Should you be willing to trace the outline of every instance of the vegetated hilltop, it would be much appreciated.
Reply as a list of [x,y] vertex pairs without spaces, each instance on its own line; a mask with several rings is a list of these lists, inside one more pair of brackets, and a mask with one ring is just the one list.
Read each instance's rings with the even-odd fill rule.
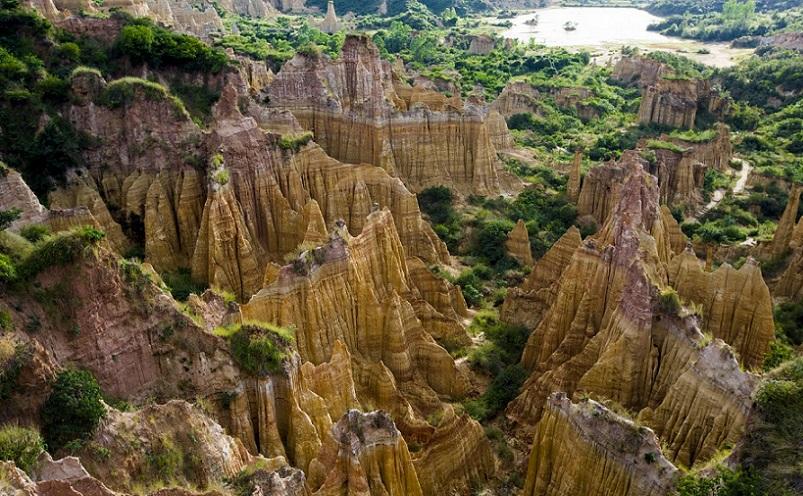
[[130,4],[125,7],[152,20],[107,10],[109,5],[36,4],[50,20],[11,2],[0,11],[0,114],[0,159],[0,459],[0,490],[34,494],[474,494],[730,494],[796,491],[800,410],[801,238],[799,167],[795,151],[799,94],[792,78],[798,62],[781,48],[766,49],[734,69],[714,72],[679,56],[623,49],[611,67],[591,65],[589,54],[508,42],[482,31],[482,20],[457,16],[465,4],[387,4],[388,15],[352,18],[360,34],[323,33],[309,17],[268,17],[276,10],[301,12],[318,5],[289,2],[207,6]]

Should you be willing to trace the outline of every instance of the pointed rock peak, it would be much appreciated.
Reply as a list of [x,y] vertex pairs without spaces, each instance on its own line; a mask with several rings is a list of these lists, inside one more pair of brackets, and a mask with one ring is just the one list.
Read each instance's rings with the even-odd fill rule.
[[387,412],[380,410],[367,413],[363,413],[355,409],[351,409],[332,427],[333,435],[341,445],[350,446],[352,453],[357,454],[363,449],[375,445],[395,445],[401,435],[390,416]]
[[508,235],[505,245],[509,255],[523,265],[529,266],[533,266],[533,258],[527,229],[523,220],[520,218],[515,226]]
[[580,193],[581,185],[581,174],[582,154],[579,150],[575,152],[574,160],[570,172],[567,187],[567,194],[570,200],[574,202],[577,202]]

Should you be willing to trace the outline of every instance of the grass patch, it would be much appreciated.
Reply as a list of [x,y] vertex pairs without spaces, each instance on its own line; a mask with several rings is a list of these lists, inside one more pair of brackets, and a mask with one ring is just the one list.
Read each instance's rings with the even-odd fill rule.
[[308,131],[303,133],[284,135],[280,138],[279,143],[280,148],[296,152],[308,144],[313,138],[313,133]]
[[137,97],[141,97],[148,101],[152,101],[156,102],[163,101],[172,104],[177,116],[190,116],[181,100],[174,96],[162,85],[154,82],[134,77],[124,77],[110,82],[100,95],[97,103],[103,106],[114,109],[130,105]]
[[30,475],[38,457],[45,449],[44,442],[37,431],[27,428],[14,425],[3,425],[0,429],[0,460],[12,461],[18,467]]
[[225,338],[229,341],[232,355],[239,366],[251,374],[258,376],[266,376],[280,371],[282,363],[289,357],[289,352],[295,339],[291,330],[273,324],[250,322],[215,328],[213,334]]

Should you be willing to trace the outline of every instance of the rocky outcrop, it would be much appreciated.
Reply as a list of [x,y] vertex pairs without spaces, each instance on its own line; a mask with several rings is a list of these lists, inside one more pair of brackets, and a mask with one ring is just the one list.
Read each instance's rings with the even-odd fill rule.
[[797,220],[803,186],[795,184],[790,190],[787,204],[778,224],[772,240],[764,250],[769,257],[779,257],[803,245],[803,228]]
[[239,103],[249,91],[239,72],[231,74],[216,108],[212,133],[203,134],[187,115],[177,111],[169,98],[153,98],[138,82],[113,82],[132,86],[133,96],[120,108],[108,108],[94,103],[109,86],[89,71],[72,77],[76,103],[70,108],[70,117],[75,127],[93,137],[96,145],[84,153],[89,172],[72,177],[67,186],[50,194],[52,203],[63,209],[86,205],[119,249],[130,241],[143,244],[147,260],[160,272],[191,267],[196,281],[234,291],[243,300],[261,288],[267,264],[276,262],[305,242],[324,241],[327,229],[337,219],[344,219],[352,233],[360,233],[367,215],[378,205],[390,207],[406,252],[430,263],[449,261],[446,247],[421,217],[415,197],[398,181],[378,167],[342,165],[313,144],[289,150],[282,148],[281,137],[263,129],[258,119],[264,117],[254,109],[255,118],[241,113]]
[[584,87],[559,87],[547,89],[537,89],[529,83],[519,81],[509,83],[495,101],[491,104],[491,108],[507,118],[515,114],[528,113],[543,115],[544,102],[541,101],[545,98],[552,98],[559,107],[566,109],[572,109],[577,112],[578,117],[586,121],[599,116],[601,112],[593,105],[589,101],[594,95],[592,90]]
[[578,217],[588,216],[593,219],[596,224],[600,226],[604,224],[615,205],[619,203],[622,190],[629,169],[627,164],[635,162],[641,163],[641,159],[637,152],[626,150],[619,162],[607,164],[603,167],[592,168],[583,178],[582,185],[577,202],[577,209]]
[[527,496],[558,496],[579,494],[592,495],[664,496],[672,493],[675,481],[679,474],[678,469],[663,456],[658,438],[652,431],[614,413],[595,401],[587,399],[575,404],[564,393],[554,393],[548,399],[543,416],[536,426],[523,494]]
[[469,54],[478,55],[486,55],[493,51],[496,45],[496,41],[493,37],[485,35],[470,36],[468,52]]
[[612,78],[617,81],[629,85],[637,85],[640,87],[645,88],[655,84],[666,76],[672,74],[672,69],[667,65],[646,56],[636,56],[621,57],[615,65],[613,71]]
[[505,245],[508,255],[515,259],[521,264],[525,266],[533,266],[532,252],[526,226],[523,220],[519,219],[515,226],[508,235]]
[[[670,286],[669,266],[674,256],[670,234],[658,204],[659,190],[655,178],[646,173],[644,162],[628,159],[593,170],[589,178],[611,176],[620,178],[618,191],[611,195],[615,200],[600,232],[579,245],[551,290],[555,295],[532,332],[523,353],[522,363],[531,373],[519,397],[508,407],[507,414],[520,422],[531,423],[543,418],[546,398],[551,392],[564,391],[570,395],[588,393],[610,399],[633,411],[668,444],[667,458],[688,466],[711,457],[718,448],[737,440],[745,425],[755,379],[742,371],[729,348],[720,339],[707,344],[698,319],[685,308]],[[738,346],[749,340],[752,325],[748,317],[720,322],[730,331],[721,333]],[[690,294],[689,298],[720,298],[729,302],[741,299],[743,288],[736,283],[735,288],[720,296]],[[652,412],[662,410],[687,412],[668,421]],[[698,394],[704,395],[707,404],[688,403]]]
[[325,17],[321,24],[320,23],[319,29],[325,33],[332,34],[336,32],[340,29],[340,24],[337,17],[335,7],[334,1],[330,0],[327,6],[327,12]]
[[381,167],[393,175],[400,177],[411,190],[418,191],[429,186],[449,184],[460,193],[493,194],[516,185],[516,181],[503,170],[499,163],[486,121],[484,108],[458,101],[448,107],[413,99],[420,92],[400,90],[410,98],[405,100],[396,90],[390,64],[381,60],[377,48],[366,37],[348,36],[339,59],[331,60],[324,56],[297,55],[283,67],[267,91],[271,106],[291,111],[304,128],[313,131],[316,140],[333,158],[350,163],[366,163]]
[[576,151],[574,157],[571,169],[570,170],[566,190],[566,194],[571,201],[577,203],[579,199],[581,189],[582,171],[581,173],[582,155],[581,151]]
[[47,218],[47,210],[39,201],[18,172],[12,169],[9,169],[0,161],[0,204],[3,210],[17,209],[19,212],[19,218],[8,227],[13,230],[27,224],[35,223],[39,223]]
[[223,428],[195,407],[183,401],[175,400],[162,405],[154,405],[132,412],[110,411],[85,448],[79,452],[79,457],[90,474],[109,485],[113,489],[123,491],[131,490],[133,485],[157,485],[161,482],[185,485],[191,484],[201,488],[216,484],[237,474],[252,461],[252,457],[240,441],[225,434]]
[[705,80],[685,79],[673,77],[669,79],[665,77],[644,89],[638,115],[639,123],[650,124],[657,124],[670,127],[690,129],[694,128],[697,115],[699,108],[714,114],[722,114],[726,109],[727,104],[711,87],[709,82]]
[[[18,496],[118,496],[118,493],[114,492],[101,482],[87,474],[78,460],[73,457],[57,460],[56,464],[67,461],[77,469],[71,473],[51,474],[47,475],[58,475],[58,479],[50,476],[31,478],[9,461],[0,461],[0,494],[6,494]],[[49,455],[45,455],[49,460]]]
[[[437,309],[451,307],[455,294],[446,285],[433,286],[431,277],[421,277],[421,291],[409,270],[389,211],[372,212],[360,236],[351,237],[343,225],[338,226],[327,244],[303,253],[289,265],[283,267],[273,283],[256,294],[242,309],[245,318],[274,322],[295,328],[298,352],[304,360],[317,364],[330,359],[333,342],[342,342],[349,351],[357,397],[362,404],[389,411],[405,438],[425,446],[424,452],[440,460],[441,450],[449,447],[449,454],[436,465],[429,463],[418,466],[419,454],[415,459],[419,480],[426,495],[427,488],[479,474],[488,474],[487,459],[473,459],[471,454],[475,449],[489,450],[480,426],[466,415],[453,419],[460,429],[433,428],[422,417],[443,407],[438,397],[460,398],[467,391],[468,383],[449,354],[437,342],[466,345],[469,339],[458,319],[465,306],[443,313]],[[455,477],[440,479],[428,470],[436,468],[440,471],[454,471]],[[465,437],[466,451],[454,452],[452,445]],[[413,263],[419,273],[422,269],[419,261]]]
[[689,210],[695,211],[704,203],[702,195],[707,170],[727,171],[732,157],[732,148],[729,129],[726,125],[719,123],[716,128],[716,136],[709,141],[697,142],[687,141],[664,134],[658,140],[675,145],[666,148],[662,148],[652,145],[649,141],[640,143],[639,147],[645,154],[654,155],[655,159],[650,161],[649,171],[658,178],[660,189],[660,200],[662,204],[683,206]]
[[554,301],[555,294],[554,289],[562,274],[582,240],[579,231],[576,227],[572,227],[558,240],[542,258],[537,261],[524,283],[519,287],[511,288],[502,306],[500,316],[502,320],[517,325],[524,326],[531,329],[536,327],[541,317]]
[[495,470],[495,461],[491,448],[481,426],[466,413],[459,414],[449,405],[445,405],[440,420],[432,437],[422,451],[415,455],[414,464],[418,473],[420,483],[424,494],[443,494],[454,488],[463,488],[464,492],[473,484],[487,479]]
[[282,269],[276,282],[257,293],[243,309],[244,317],[295,327],[299,353],[303,359],[315,363],[327,361],[335,340],[341,340],[357,358],[385,364],[399,382],[417,382],[443,394],[459,396],[465,392],[466,384],[449,356],[432,338],[466,344],[469,340],[461,324],[439,312],[421,296],[408,271],[404,254],[389,211],[372,213],[361,235],[353,238],[346,232],[335,233],[332,240],[324,246],[304,253],[290,265]]
[[684,300],[692,302],[702,307],[702,328],[730,344],[739,355],[742,363],[751,368],[758,367],[763,361],[775,334],[773,318],[773,304],[770,292],[762,277],[758,264],[751,258],[738,270],[727,264],[720,265],[714,272],[707,272],[692,250],[688,249],[671,261],[668,268],[669,282]]
[[[321,484],[314,494],[319,495],[333,495],[384,494],[391,496],[398,495],[422,495],[415,468],[406,444],[400,433],[387,413],[382,411],[363,413],[356,410],[350,410],[333,426],[331,434],[316,462],[320,467],[324,476]],[[311,486],[316,487],[316,481],[310,480]]]

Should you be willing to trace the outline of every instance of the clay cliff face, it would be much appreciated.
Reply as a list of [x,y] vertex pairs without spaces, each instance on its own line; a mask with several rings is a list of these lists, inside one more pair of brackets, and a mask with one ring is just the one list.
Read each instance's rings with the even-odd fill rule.
[[344,162],[369,164],[380,167],[403,180],[412,191],[419,191],[429,186],[448,184],[460,193],[492,194],[516,186],[517,182],[504,171],[499,163],[484,109],[468,103],[464,105],[458,98],[448,102],[438,93],[416,91],[394,80],[390,65],[380,59],[377,48],[365,37],[350,36],[346,39],[341,56],[336,60],[298,55],[284,66],[267,91],[271,107],[290,110],[304,128],[313,131],[316,141],[333,157]]
[[[673,143],[682,149],[682,152],[660,148],[652,150],[655,155],[655,162],[650,164],[649,171],[658,178],[660,189],[660,200],[662,204],[673,205],[682,205],[689,209],[694,210],[703,204],[702,191],[707,170],[727,171],[732,157],[732,150],[729,128],[723,124],[718,124],[716,137],[710,141],[699,143],[688,142],[663,134],[659,140]],[[647,150],[646,143],[641,143],[639,149]]]
[[41,204],[35,195],[25,182],[19,173],[11,169],[0,163],[1,170],[0,171],[0,204],[5,210],[16,209],[19,211],[19,218],[8,227],[13,230],[26,224],[43,222],[47,217],[47,210]]
[[567,109],[574,109],[579,117],[585,121],[590,120],[600,115],[599,109],[585,102],[594,96],[591,90],[581,87],[560,87],[542,91],[525,82],[510,82],[503,90],[496,100],[491,104],[490,108],[506,118],[522,113],[530,113],[541,114],[543,106],[541,100],[548,97],[552,98],[559,107]]
[[705,80],[664,78],[643,89],[641,103],[638,114],[639,122],[646,124],[657,124],[671,127],[689,129],[694,128],[697,113],[700,108],[712,113],[722,113],[726,108],[726,103],[710,86],[709,82]]
[[611,412],[594,400],[584,400],[574,405],[564,393],[553,393],[547,401],[544,414],[536,427],[523,495],[532,496],[609,495],[660,496],[670,494],[679,472],[662,454],[658,439],[653,432]]
[[669,282],[684,300],[695,302],[702,305],[702,327],[716,337],[728,342],[738,353],[742,362],[749,367],[755,367],[761,364],[775,333],[773,318],[773,305],[770,292],[763,280],[757,263],[751,258],[738,270],[727,264],[720,265],[714,272],[706,272],[703,266],[691,249],[687,249],[680,255],[672,259],[668,267]]
[[360,233],[366,217],[376,206],[390,208],[407,252],[430,263],[448,261],[448,251],[420,215],[415,197],[401,183],[377,167],[344,165],[329,157],[313,143],[295,151],[281,149],[279,136],[262,129],[259,119],[241,114],[237,102],[247,90],[239,74],[232,75],[215,109],[215,123],[210,133],[203,133],[184,113],[177,111],[168,99],[153,99],[135,88],[133,99],[120,108],[110,109],[94,103],[108,85],[88,72],[72,79],[77,102],[69,112],[75,127],[94,137],[97,145],[84,154],[90,173],[72,177],[67,187],[51,194],[53,204],[62,208],[87,205],[117,247],[128,244],[123,231],[143,242],[147,260],[162,272],[190,266],[197,281],[231,290],[243,300],[260,289],[268,262],[276,262],[305,242],[320,241],[336,219],[344,219],[352,233]]
[[376,494],[421,496],[422,492],[406,443],[386,412],[378,411],[364,414],[356,410],[350,410],[333,426],[331,435],[316,461],[323,469],[325,477],[321,486],[314,494],[319,495],[345,495]]
[[529,266],[533,265],[532,251],[530,245],[529,238],[526,226],[523,220],[519,220],[512,231],[508,235],[505,245],[507,251],[509,255],[521,263],[522,265]]
[[[702,190],[707,170],[726,171],[732,156],[732,147],[730,143],[730,133],[727,126],[718,124],[716,137],[707,142],[698,143],[688,142],[665,135],[660,136],[661,141],[671,142],[683,151],[660,148],[649,148],[649,142],[644,141],[639,144],[637,149],[625,151],[620,161],[638,160],[639,157],[654,156],[647,164],[647,170],[658,179],[660,203],[664,205],[680,206],[690,210],[695,210],[703,204]],[[577,198],[578,216],[592,216],[598,225],[604,223],[621,192],[623,170],[616,166],[594,167],[583,179]],[[579,184],[579,179],[572,183],[576,189]],[[572,170],[572,176],[578,175]]]
[[[256,294],[242,310],[245,318],[274,322],[295,328],[298,350],[302,358],[314,364],[329,360],[332,343],[340,340],[350,352],[357,396],[362,404],[390,412],[405,438],[415,440],[426,448],[415,458],[419,480],[424,490],[472,477],[485,477],[493,468],[488,444],[479,425],[464,414],[452,420],[460,429],[450,429],[447,422],[434,428],[423,420],[423,414],[444,409],[437,396],[460,398],[467,390],[469,384],[447,352],[436,341],[467,345],[468,337],[456,318],[456,310],[443,314],[437,308],[450,308],[452,300],[447,288],[428,285],[425,290],[419,290],[411,276],[389,210],[372,213],[361,234],[352,238],[342,225],[323,246],[304,252],[289,265],[282,268],[274,282]],[[431,457],[432,463],[418,464],[419,456]],[[445,445],[451,449],[447,457],[441,459]],[[482,457],[471,456],[477,450],[487,454]],[[446,470],[455,477],[439,477]],[[431,303],[424,296],[438,296]]]
[[620,58],[614,66],[612,78],[620,82],[626,84],[635,84],[640,87],[645,88],[653,85],[671,73],[671,68],[660,62],[644,56],[630,56]]
[[[724,443],[733,443],[743,431],[755,378],[739,370],[737,360],[723,341],[715,340],[707,345],[698,321],[671,295],[669,269],[674,253],[663,209],[658,207],[659,190],[654,177],[646,173],[644,163],[630,159],[604,166],[598,174],[621,177],[621,185],[602,230],[578,246],[567,263],[559,251],[551,256],[559,278],[548,290],[540,289],[547,296],[537,299],[532,311],[548,308],[538,317],[516,317],[520,321],[537,322],[523,353],[522,362],[531,372],[520,396],[507,408],[508,416],[527,424],[543,417],[546,398],[553,390],[572,394],[586,392],[614,400],[640,416],[662,439],[669,441],[669,459],[689,466],[712,455]],[[761,325],[753,326],[751,315],[732,319],[712,320],[711,326],[722,325],[722,331],[713,331],[737,346],[760,337]],[[723,296],[700,290],[700,294],[684,291],[686,299],[699,298],[701,305],[718,306],[717,299],[732,302],[748,296],[738,283]],[[527,314],[526,300],[517,294],[507,308]],[[684,416],[661,416],[657,412],[684,412]],[[705,404],[693,402],[694,397],[705,398]],[[552,277],[540,277],[543,286]]]

